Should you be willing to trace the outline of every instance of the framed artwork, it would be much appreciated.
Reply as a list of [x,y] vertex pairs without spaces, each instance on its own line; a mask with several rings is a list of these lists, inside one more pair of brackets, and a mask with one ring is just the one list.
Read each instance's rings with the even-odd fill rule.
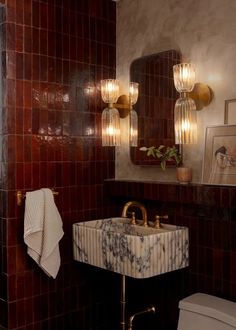
[[202,180],[203,183],[223,185],[236,185],[236,125],[227,125],[225,126],[214,126],[206,128],[205,145],[204,159],[203,163]]
[[229,125],[235,124],[236,126],[236,99],[232,99],[228,100],[225,100],[225,107],[224,120],[224,124],[231,124]]

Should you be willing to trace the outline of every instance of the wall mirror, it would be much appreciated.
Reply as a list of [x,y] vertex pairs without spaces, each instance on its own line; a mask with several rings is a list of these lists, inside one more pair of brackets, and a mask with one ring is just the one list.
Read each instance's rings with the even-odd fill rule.
[[175,144],[174,133],[174,105],[179,95],[174,86],[173,75],[173,65],[177,64],[181,62],[181,54],[175,50],[168,50],[157,54],[155,54],[139,58],[133,61],[130,68],[130,81],[134,81],[139,83],[139,98],[134,107],[138,114],[139,122],[139,128],[138,147],[130,147],[130,153],[132,162],[137,165],[158,165],[159,161],[151,157],[147,157],[145,153],[140,151],[139,148],[143,146],[149,147],[152,146],[158,146],[162,144],[166,146],[172,146]]

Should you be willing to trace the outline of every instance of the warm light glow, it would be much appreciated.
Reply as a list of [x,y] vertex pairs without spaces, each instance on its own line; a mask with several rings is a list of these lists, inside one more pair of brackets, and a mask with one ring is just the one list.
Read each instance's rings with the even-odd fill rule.
[[132,105],[136,104],[138,98],[139,90],[139,84],[135,82],[130,82],[129,89],[129,96],[130,104]]
[[102,145],[105,146],[119,146],[120,144],[120,119],[118,110],[114,108],[105,108],[102,113]]
[[173,66],[174,80],[175,87],[179,93],[186,92],[191,92],[194,86],[195,82],[195,70],[191,63],[182,63]]
[[197,116],[195,103],[191,98],[181,97],[176,102],[174,111],[175,133],[175,143],[178,144],[193,144],[197,142]]
[[101,80],[101,95],[104,102],[109,104],[116,103],[117,100],[119,95],[119,84],[118,80],[112,79],[104,79],[106,80]]
[[137,114],[135,110],[131,109],[130,114],[130,146],[135,147],[137,147],[138,143],[138,118]]

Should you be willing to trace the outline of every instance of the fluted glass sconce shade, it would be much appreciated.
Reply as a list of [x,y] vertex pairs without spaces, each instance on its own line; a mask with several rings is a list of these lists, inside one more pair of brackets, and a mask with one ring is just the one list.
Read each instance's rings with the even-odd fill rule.
[[119,84],[118,80],[114,79],[104,79],[106,80],[101,80],[101,95],[104,102],[110,104],[116,103],[119,95]]
[[182,63],[173,66],[174,80],[175,87],[179,93],[186,92],[191,92],[194,86],[195,82],[195,70],[192,64],[190,63]]
[[130,137],[130,146],[133,147],[137,147],[138,143],[138,117],[137,112],[131,107],[136,103],[138,99],[139,89],[139,84],[135,82],[130,82],[129,88],[129,92],[130,112],[130,129],[129,133]]
[[110,108],[105,108],[102,113],[102,145],[105,146],[119,146],[120,144],[120,119],[118,110],[114,108],[108,107]]
[[138,98],[139,90],[139,84],[135,82],[130,82],[129,89],[129,94],[130,104],[131,106],[135,104],[136,104]]
[[180,97],[176,102],[174,112],[175,134],[175,143],[178,144],[193,144],[197,142],[197,118],[196,107],[195,103],[191,98],[185,97]]
[[137,112],[135,110],[131,109],[130,114],[130,146],[135,147],[137,147],[138,143],[138,119]]

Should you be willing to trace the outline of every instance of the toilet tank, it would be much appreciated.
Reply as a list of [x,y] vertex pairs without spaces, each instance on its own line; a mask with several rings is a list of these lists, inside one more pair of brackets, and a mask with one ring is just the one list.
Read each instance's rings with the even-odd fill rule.
[[201,293],[196,293],[184,299],[179,302],[179,306],[180,312],[179,317],[178,330],[231,330],[236,329],[236,303],[229,301],[213,296]]

